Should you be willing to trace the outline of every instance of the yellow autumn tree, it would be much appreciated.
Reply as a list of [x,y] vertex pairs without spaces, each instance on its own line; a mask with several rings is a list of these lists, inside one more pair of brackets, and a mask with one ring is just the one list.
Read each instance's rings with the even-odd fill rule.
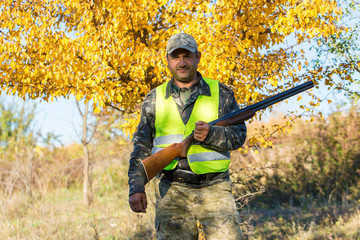
[[[245,105],[251,104],[278,92],[296,85],[301,81],[310,80],[310,76],[301,72],[302,67],[307,65],[306,52],[300,51],[302,44],[316,37],[325,37],[336,33],[336,22],[341,12],[334,0],[258,0],[250,1],[238,0],[216,1],[206,0],[194,1],[176,0],[170,1],[158,0],[20,0],[0,2],[0,79],[2,90],[8,94],[15,93],[22,97],[41,98],[47,101],[59,96],[75,95],[77,99],[93,100],[93,111],[107,110],[109,105],[125,113],[137,113],[138,107],[147,92],[170,78],[166,68],[165,51],[167,39],[175,33],[184,32],[191,34],[197,39],[202,56],[200,70],[204,76],[219,80],[232,87],[240,104]],[[136,120],[128,120],[130,134],[136,125]],[[293,44],[283,44],[289,38],[293,39]]]

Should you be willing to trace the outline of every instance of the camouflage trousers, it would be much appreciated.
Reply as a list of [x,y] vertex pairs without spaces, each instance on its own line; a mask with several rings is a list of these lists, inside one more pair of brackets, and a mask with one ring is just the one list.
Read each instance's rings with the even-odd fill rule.
[[156,191],[156,210],[155,225],[157,233],[157,238],[162,240],[191,239],[198,240],[198,228],[197,224],[200,223],[204,231],[207,240],[224,239],[232,240],[243,239],[239,225],[240,221],[240,216],[236,208],[236,204],[232,195],[232,182],[226,181],[205,187],[201,188],[192,188],[181,185],[169,184],[157,180]]

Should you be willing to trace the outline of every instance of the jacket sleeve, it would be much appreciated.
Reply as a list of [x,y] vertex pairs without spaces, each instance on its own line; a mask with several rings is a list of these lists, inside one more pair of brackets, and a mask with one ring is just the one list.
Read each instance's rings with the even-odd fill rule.
[[155,132],[154,130],[155,110],[155,91],[151,91],[145,98],[142,107],[142,111],[140,121],[138,125],[137,130],[134,134],[133,139],[133,151],[130,156],[128,175],[129,179],[128,181],[129,187],[129,195],[136,193],[145,193],[145,184],[147,183],[147,179],[146,174],[141,162],[142,160],[151,155],[151,151],[153,146],[153,140]]
[[[245,143],[247,130],[244,122],[236,125],[228,126],[224,126],[210,125],[210,131],[207,137],[204,142],[204,144],[208,145],[213,149],[219,151],[225,151],[234,150],[239,148]],[[220,82],[220,87],[219,106],[223,106],[219,108],[219,118],[231,113],[239,110],[239,107],[237,103],[232,90]]]

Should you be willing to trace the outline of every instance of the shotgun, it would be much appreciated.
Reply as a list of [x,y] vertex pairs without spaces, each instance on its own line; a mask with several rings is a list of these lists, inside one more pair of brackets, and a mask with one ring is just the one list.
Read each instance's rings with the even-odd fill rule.
[[[238,124],[243,122],[253,117],[258,110],[264,109],[274,104],[311,88],[314,86],[314,82],[310,81],[290,89],[278,94],[272,96],[255,104],[251,105],[213,121],[208,123],[211,125],[228,126]],[[186,157],[187,153],[187,149],[194,140],[194,134],[189,134],[182,142],[178,143],[174,143],[142,160],[142,164],[146,173],[148,181],[149,181],[165,168],[169,164],[177,157]]]

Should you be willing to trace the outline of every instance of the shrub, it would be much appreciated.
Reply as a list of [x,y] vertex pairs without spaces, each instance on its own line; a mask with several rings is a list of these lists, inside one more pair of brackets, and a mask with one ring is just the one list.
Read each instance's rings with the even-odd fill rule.
[[272,149],[263,149],[258,156],[250,154],[246,156],[235,155],[237,166],[252,166],[251,177],[244,178],[244,173],[236,173],[232,176],[242,183],[242,190],[249,191],[249,186],[266,186],[267,190],[256,199],[252,204],[265,204],[272,206],[284,203],[302,205],[313,200],[339,201],[358,200],[360,196],[360,147],[360,107],[353,107],[347,112],[333,112],[326,120],[318,118],[311,124],[303,120],[297,121],[294,129],[291,133],[279,138]]

